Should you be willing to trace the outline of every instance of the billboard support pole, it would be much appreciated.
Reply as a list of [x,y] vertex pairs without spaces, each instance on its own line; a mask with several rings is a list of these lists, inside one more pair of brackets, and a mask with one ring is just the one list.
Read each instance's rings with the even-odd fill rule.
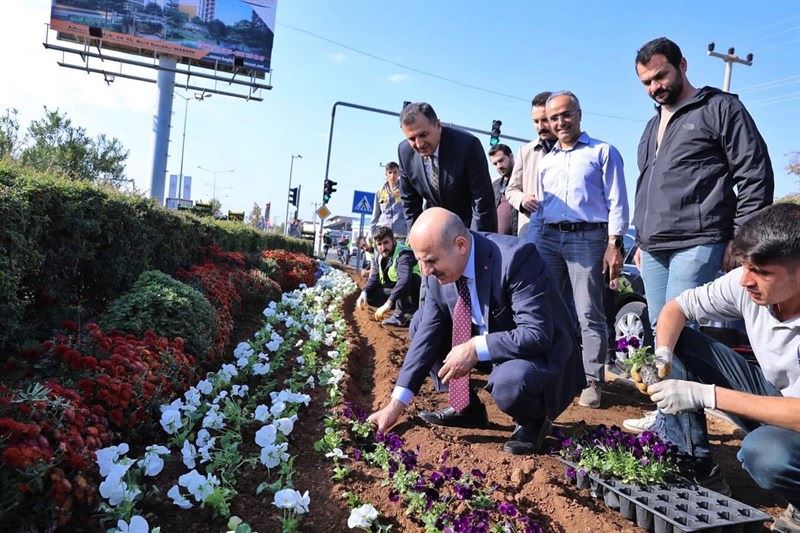
[[161,55],[159,59],[159,67],[164,67],[165,70],[159,70],[157,83],[159,94],[158,107],[154,122],[154,145],[152,165],[150,194],[151,198],[157,199],[163,206],[164,200],[165,180],[168,154],[169,150],[169,138],[171,122],[175,76],[174,70],[177,64],[177,58]]

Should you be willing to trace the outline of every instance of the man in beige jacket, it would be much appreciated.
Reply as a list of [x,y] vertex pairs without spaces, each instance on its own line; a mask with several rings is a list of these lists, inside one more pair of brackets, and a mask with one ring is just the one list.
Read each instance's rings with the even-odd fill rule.
[[[515,159],[514,169],[505,193],[507,200],[520,214],[518,218],[518,237],[536,242],[541,224],[537,219],[536,212],[543,194],[541,183],[537,178],[538,170],[538,164],[542,157],[550,151],[556,139],[551,130],[545,111],[545,103],[552,92],[541,92],[532,99],[532,119],[533,125],[538,135],[537,139],[521,147]],[[529,222],[532,218],[533,222],[529,227]]]

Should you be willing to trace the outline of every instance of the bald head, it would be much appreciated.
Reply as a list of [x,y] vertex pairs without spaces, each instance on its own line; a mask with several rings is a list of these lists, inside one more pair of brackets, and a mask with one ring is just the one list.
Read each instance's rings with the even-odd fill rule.
[[464,272],[471,248],[471,237],[469,231],[458,216],[444,208],[434,207],[424,211],[412,226],[409,236],[409,244],[412,248],[419,263],[423,275],[434,275],[440,283],[451,283],[457,280]]

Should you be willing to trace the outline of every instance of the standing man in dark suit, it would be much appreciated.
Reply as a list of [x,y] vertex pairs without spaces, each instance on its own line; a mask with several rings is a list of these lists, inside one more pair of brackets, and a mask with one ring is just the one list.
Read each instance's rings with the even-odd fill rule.
[[[394,425],[410,403],[436,361],[444,361],[438,375],[453,390],[457,382],[466,378],[479,361],[491,361],[492,369],[487,387],[499,408],[515,420],[517,428],[503,449],[512,454],[538,453],[553,421],[586,384],[573,322],[534,245],[510,236],[470,232],[456,215],[441,208],[432,208],[425,211],[412,228],[409,241],[428,285],[422,316],[405,359],[389,403],[368,418],[383,432]],[[475,392],[470,390],[468,400],[438,412],[421,412],[420,417],[429,424],[465,427],[485,427],[488,423],[486,410]]]
[[400,171],[400,189],[409,231],[424,209],[435,206],[442,207],[456,214],[466,226],[478,231],[497,232],[497,221],[493,190],[487,162],[479,140],[467,132],[442,125],[432,107],[426,103],[412,103],[405,106],[400,115],[400,123],[407,142],[401,142],[398,148]]

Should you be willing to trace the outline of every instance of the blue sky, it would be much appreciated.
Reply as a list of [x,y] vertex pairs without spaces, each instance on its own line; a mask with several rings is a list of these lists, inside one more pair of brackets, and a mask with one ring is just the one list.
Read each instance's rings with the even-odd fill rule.
[[[788,152],[800,150],[800,3],[795,1],[729,2],[558,2],[282,1],[278,2],[271,91],[263,92],[264,102],[249,102],[219,96],[189,103],[184,172],[194,176],[193,199],[212,197],[212,174],[195,167],[235,171],[218,175],[217,188],[224,209],[249,211],[254,203],[272,202],[274,220],[284,218],[291,154],[303,155],[294,162],[293,185],[302,184],[301,217],[311,219],[312,203],[321,199],[332,104],[341,101],[396,111],[404,101],[430,101],[443,121],[488,130],[493,119],[503,120],[502,133],[531,139],[530,98],[538,91],[568,89],[578,94],[584,111],[583,130],[618,147],[624,159],[630,198],[637,178],[636,149],[643,128],[654,109],[635,75],[633,62],[636,50],[649,39],[664,35],[678,42],[688,60],[688,78],[695,86],[723,84],[724,63],[705,54],[707,42],[715,41],[719,52],[735,45],[737,54],[755,53],[754,66],[734,65],[731,90],[747,105],[769,147],[776,176],[776,197],[799,191],[800,184],[785,171]],[[141,190],[149,190],[153,135],[151,129],[157,98],[155,86],[121,79],[107,86],[100,77],[57,67],[60,54],[42,48],[50,2],[46,0],[9,0],[3,6],[14,17],[2,17],[0,28],[7,73],[0,87],[0,108],[18,107],[23,124],[42,115],[42,106],[59,107],[93,135],[104,133],[118,138],[130,151],[128,174]],[[330,206],[334,214],[349,215],[354,190],[376,190],[383,181],[382,163],[396,159],[401,134],[396,118],[340,108],[337,112],[329,176],[339,184]],[[184,103],[176,98],[168,170],[178,172]],[[353,48],[384,59],[380,60],[355,52]]]

